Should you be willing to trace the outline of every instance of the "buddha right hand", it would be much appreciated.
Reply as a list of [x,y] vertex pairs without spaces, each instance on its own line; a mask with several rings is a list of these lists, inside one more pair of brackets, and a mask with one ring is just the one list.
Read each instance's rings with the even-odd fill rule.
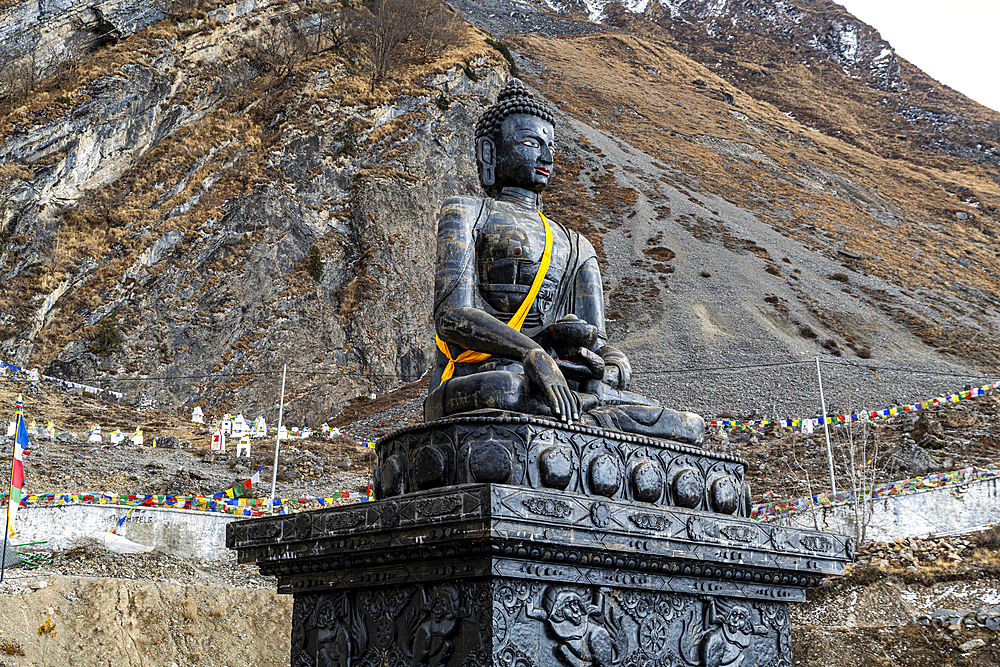
[[533,385],[541,389],[544,399],[557,419],[566,422],[579,421],[581,410],[577,394],[570,390],[566,381],[555,360],[541,348],[536,348],[531,350],[524,356],[522,364],[526,374]]

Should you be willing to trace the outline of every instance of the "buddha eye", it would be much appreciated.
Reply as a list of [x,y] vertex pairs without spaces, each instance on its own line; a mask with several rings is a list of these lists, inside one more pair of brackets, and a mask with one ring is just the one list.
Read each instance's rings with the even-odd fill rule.
[[539,144],[535,141],[531,140],[523,140],[521,143],[524,145],[534,148],[538,148]]

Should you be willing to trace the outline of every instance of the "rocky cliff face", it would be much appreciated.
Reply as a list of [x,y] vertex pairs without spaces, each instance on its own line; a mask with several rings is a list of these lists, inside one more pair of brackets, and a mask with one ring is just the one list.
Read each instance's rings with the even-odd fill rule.
[[[354,101],[342,60],[320,65],[292,80],[261,82],[267,76],[240,54],[253,27],[272,16],[267,5],[247,6],[242,13],[223,7],[199,20],[215,27],[186,34],[169,20],[143,31],[143,16],[131,15],[135,35],[98,51],[86,64],[78,89],[46,91],[8,114],[2,152],[9,175],[1,221],[7,238],[0,261],[4,289],[3,358],[66,378],[181,376],[178,381],[119,382],[118,389],[176,403],[203,401],[255,411],[273,403],[283,362],[292,366],[290,418],[336,413],[347,399],[421,377],[433,337],[426,295],[432,291],[433,233],[438,202],[457,192],[472,192],[475,175],[468,151],[472,121],[501,83],[495,62],[481,69],[477,83],[460,67],[442,65],[393,97]],[[212,378],[186,378],[210,372]]]

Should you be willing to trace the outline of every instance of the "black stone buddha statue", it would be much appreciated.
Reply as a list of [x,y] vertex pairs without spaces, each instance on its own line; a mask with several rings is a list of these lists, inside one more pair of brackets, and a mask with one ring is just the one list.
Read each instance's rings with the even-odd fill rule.
[[480,410],[517,412],[588,424],[608,429],[699,444],[705,425],[700,416],[659,407],[656,402],[628,391],[632,370],[624,353],[607,344],[601,276],[595,251],[588,239],[542,215],[539,196],[551,179],[554,157],[554,115],[515,78],[503,88],[495,105],[487,110],[476,126],[476,157],[486,198],[454,197],[444,201],[439,221],[434,311],[438,350],[425,410],[426,421]]

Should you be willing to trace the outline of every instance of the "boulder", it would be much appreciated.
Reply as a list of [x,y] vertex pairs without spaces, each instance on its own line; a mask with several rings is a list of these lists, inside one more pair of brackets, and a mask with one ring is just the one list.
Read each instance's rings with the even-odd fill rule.
[[890,455],[890,467],[912,475],[922,475],[938,469],[938,465],[926,450],[911,442],[904,441],[893,450]]
[[932,420],[927,413],[922,413],[914,423],[910,431],[911,437],[918,442],[927,435],[943,439],[944,435],[944,429],[942,424],[938,421]]
[[168,437],[157,438],[157,446],[163,448],[179,448],[180,444],[180,440],[175,436],[166,436]]

